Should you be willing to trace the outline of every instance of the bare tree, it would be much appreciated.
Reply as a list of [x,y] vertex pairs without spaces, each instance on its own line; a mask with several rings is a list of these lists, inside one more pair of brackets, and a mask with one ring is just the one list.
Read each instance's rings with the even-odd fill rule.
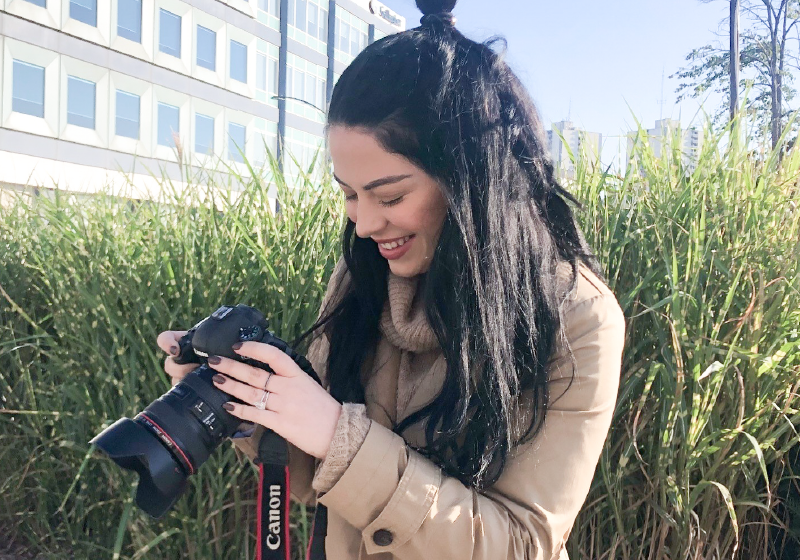
[[[730,31],[730,49],[708,45],[694,50],[686,57],[690,64],[672,76],[684,80],[677,88],[679,101],[687,97],[699,97],[709,89],[726,94],[731,116],[738,103],[738,88],[750,85],[756,95],[748,100],[746,111],[753,115],[769,129],[772,146],[777,147],[783,126],[790,111],[784,109],[785,103],[793,99],[796,92],[790,85],[793,81],[792,70],[800,70],[797,45],[800,40],[798,22],[800,18],[800,0],[729,0],[731,4]],[[738,32],[740,40],[735,40],[736,20],[739,12],[733,8],[739,8],[749,25]],[[733,75],[740,70],[745,77]],[[736,65],[737,54],[741,64]]]

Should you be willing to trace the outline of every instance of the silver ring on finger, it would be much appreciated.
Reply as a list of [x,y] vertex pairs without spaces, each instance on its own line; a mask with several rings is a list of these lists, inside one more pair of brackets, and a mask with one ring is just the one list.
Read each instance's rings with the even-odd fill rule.
[[273,375],[273,372],[268,372],[268,375],[265,381],[263,388],[264,391],[267,391],[267,387],[272,375]]
[[266,405],[270,394],[271,393],[265,390],[260,400],[254,405],[256,409],[262,410],[262,411],[266,409]]

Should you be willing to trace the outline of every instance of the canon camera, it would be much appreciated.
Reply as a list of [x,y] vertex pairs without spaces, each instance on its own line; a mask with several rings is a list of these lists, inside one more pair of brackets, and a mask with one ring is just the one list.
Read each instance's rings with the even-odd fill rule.
[[240,304],[234,307],[224,305],[194,326],[179,342],[179,355],[173,358],[177,364],[197,363],[201,364],[171,389],[153,402],[132,419],[121,418],[90,441],[123,468],[134,471],[140,476],[135,503],[144,511],[156,519],[168,511],[186,488],[188,476],[194,474],[222,441],[235,433],[242,422],[223,409],[222,404],[229,401],[242,402],[216,388],[210,380],[216,372],[208,366],[207,357],[214,355],[230,358],[272,372],[268,365],[236,354],[231,348],[234,343],[244,341],[257,341],[273,345],[291,357],[297,365],[318,382],[318,377],[306,358],[297,354],[283,341],[268,330],[269,323],[259,311],[251,307]]

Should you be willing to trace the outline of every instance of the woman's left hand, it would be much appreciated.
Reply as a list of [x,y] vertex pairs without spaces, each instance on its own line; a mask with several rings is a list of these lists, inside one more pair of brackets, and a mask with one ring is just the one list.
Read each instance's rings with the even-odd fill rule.
[[[324,459],[330,446],[341,411],[341,405],[324,389],[299,367],[286,353],[269,344],[251,341],[247,341],[234,351],[241,356],[267,364],[275,372],[272,376],[265,370],[220,356],[210,356],[208,360],[210,367],[224,375],[214,375],[215,387],[247,403],[226,403],[225,407],[235,417],[264,426],[270,429],[303,451],[319,459]],[[263,398],[265,384],[269,394],[264,411],[253,406]]]

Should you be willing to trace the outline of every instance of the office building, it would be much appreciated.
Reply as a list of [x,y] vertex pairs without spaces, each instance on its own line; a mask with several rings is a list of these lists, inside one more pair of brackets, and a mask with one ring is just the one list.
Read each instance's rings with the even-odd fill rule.
[[[683,163],[688,173],[694,172],[703,144],[703,137],[701,132],[694,127],[684,129],[679,120],[667,119],[662,119],[655,122],[655,127],[643,131],[655,157],[661,159],[664,140],[670,142],[677,141],[681,147]],[[628,133],[628,146],[627,153],[630,160],[634,145],[640,133],[637,129]]]
[[561,179],[575,179],[575,166],[569,154],[571,152],[577,161],[582,153],[587,157],[599,160],[602,141],[602,137],[600,133],[589,132],[576,127],[568,120],[552,123],[552,129],[547,132],[547,145],[557,177]]
[[[290,173],[294,166],[289,154],[305,165],[322,142],[324,114],[335,82],[354,57],[369,43],[404,29],[406,20],[375,0],[0,0],[0,116],[0,186],[19,189],[29,185],[93,192],[110,184],[132,182],[147,193],[158,188],[158,176],[181,182],[179,159],[199,168],[224,162],[238,172],[247,173],[242,156],[259,166],[266,162],[266,149],[272,150]],[[233,174],[223,173],[232,182]]]

